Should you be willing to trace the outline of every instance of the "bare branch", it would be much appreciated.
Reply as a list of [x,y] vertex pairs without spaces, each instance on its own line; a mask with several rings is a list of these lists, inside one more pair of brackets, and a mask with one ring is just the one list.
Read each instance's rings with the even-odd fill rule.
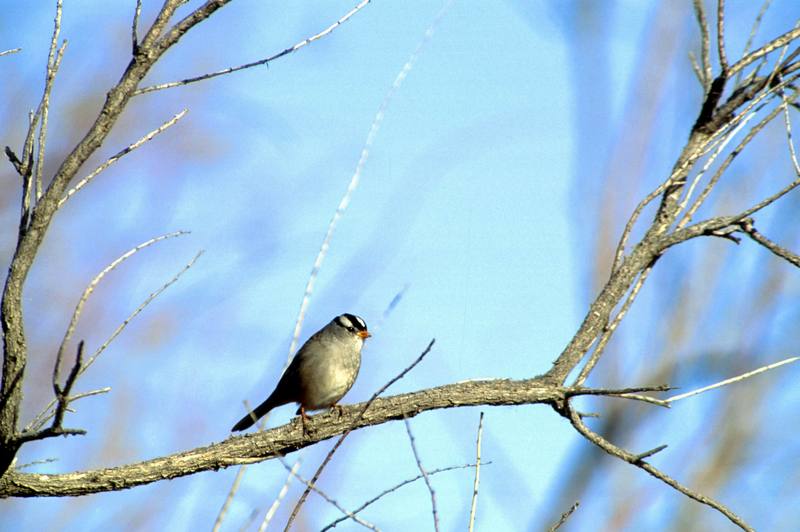
[[18,47],[19,48],[10,49],[3,51],[0,52],[0,56],[10,55],[11,54],[20,52],[23,49]]
[[[27,361],[27,340],[23,324],[22,297],[25,282],[62,197],[77,172],[86,161],[103,143],[141,81],[163,54],[194,26],[203,21],[229,2],[229,0],[209,0],[165,32],[170,19],[183,0],[165,0],[155,20],[143,39],[138,53],[125,70],[117,84],[109,90],[96,119],[85,135],[64,159],[35,207],[28,212],[23,208],[17,243],[9,268],[0,305],[0,321],[3,331],[4,357],[2,371],[2,386],[0,406],[0,475],[7,471],[13,461],[19,446],[14,444],[22,399],[22,384]],[[32,152],[33,126],[37,120],[32,115],[22,159],[27,173],[30,168],[27,162]]]
[[[181,269],[175,276],[149,295],[112,333],[97,349],[87,361],[80,371],[79,375],[84,373],[95,361],[100,354],[106,349],[137,315],[170,286],[179,280],[182,275],[191,268],[198,259],[202,255],[203,251],[199,251],[194,258]],[[39,427],[48,417],[48,413],[55,403],[52,400],[36,417],[28,426],[35,428]],[[164,235],[160,238],[174,236],[174,234]],[[73,314],[73,318],[76,322],[77,320]]]
[[602,355],[607,344],[633,303],[655,264],[655,260],[642,271],[621,308],[612,321],[603,328],[602,334],[590,358],[582,369],[572,386],[582,386],[597,363]]
[[473,493],[471,503],[468,530],[469,532],[473,532],[476,513],[477,502],[480,479],[481,451],[484,412],[480,413],[476,444],[476,457],[475,474],[473,486]]
[[59,208],[71,197],[90,182],[93,178],[123,157],[132,151],[141,146],[179,121],[188,111],[188,109],[184,109],[169,120],[117,153],[108,159],[88,175],[82,179],[61,198],[58,203]]
[[571,422],[574,428],[588,440],[609,454],[625,461],[641,469],[687,496],[718,511],[743,530],[750,531],[754,530],[744,520],[722,504],[711,498],[694,491],[684,486],[677,481],[641,459],[637,455],[618,447],[592,431],[584,424],[578,413],[566,404],[566,416]]
[[787,261],[795,267],[800,267],[800,256],[787,249],[780,246],[769,239],[756,230],[750,218],[743,220],[741,227],[741,231],[748,235],[753,240],[767,249],[777,256]]
[[[401,379],[418,364],[430,351],[435,343],[435,339],[433,339],[418,357],[407,367],[383,386],[366,402],[357,415],[352,427],[345,430],[326,456],[316,471],[310,482],[315,485],[324,469],[330,461],[335,453],[352,430],[357,423],[361,422],[367,410],[373,403],[377,401],[379,396],[394,383]],[[284,530],[288,531],[308,496],[310,489],[307,487],[296,504],[288,520]]]
[[[231,487],[222,506],[219,511],[212,528],[212,532],[219,532],[228,510],[237,492],[242,480],[247,467],[247,465],[241,465],[238,469]],[[288,490],[288,478],[287,483],[281,490],[278,497],[275,502],[280,501]],[[299,465],[298,461],[295,465]]]
[[435,531],[439,532],[439,521],[437,508],[435,491],[431,483],[427,472],[422,464],[411,429],[409,420],[405,418],[404,422],[407,433],[414,458],[418,468],[422,476],[430,495],[433,521]]
[[[781,112],[782,106],[778,106],[754,126],[748,130],[748,132],[735,148],[730,152],[701,192],[677,224],[677,228],[682,228],[688,223],[696,212],[703,204],[721,177],[733,161],[754,138]],[[741,120],[741,122],[747,122],[755,113],[751,113]],[[777,200],[782,194],[776,196],[770,202]],[[759,210],[770,203],[766,203],[755,210]],[[757,211],[752,211],[743,216],[747,216]],[[727,136],[728,140],[733,136]],[[797,98],[796,94],[793,99]]]
[[718,0],[717,13],[717,44],[720,67],[722,76],[727,76],[728,67],[728,62],[725,50],[724,29],[724,0]]
[[711,385],[707,386],[688,392],[676,395],[666,399],[665,402],[672,403],[690,397],[743,380],[775,368],[798,361],[800,357],[791,357],[781,361],[761,367],[732,378],[721,381]]
[[362,1],[342,17],[322,31],[284,50],[266,58],[234,67],[229,68],[178,81],[169,82],[137,89],[133,94],[135,96],[147,93],[176,87],[186,85],[239,71],[250,68],[265,65],[284,56],[292,53],[331,33],[368,4],[372,0],[360,0]]
[[579,506],[581,502],[576,501],[570,508],[561,515],[558,521],[551,526],[548,530],[550,532],[556,532],[560,527],[564,525],[569,518]]
[[730,77],[735,74],[750,64],[777,49],[787,45],[800,37],[800,27],[796,27],[791,30],[774,39],[756,50],[746,55],[729,68],[727,73]]
[[135,55],[138,53],[139,46],[138,39],[138,24],[141,13],[142,0],[137,0],[133,19],[131,32],[132,50],[132,54]]
[[[348,518],[368,529],[377,531],[378,529],[375,525],[364,520],[357,516],[355,512],[351,512],[341,506],[338,502],[316,486],[311,482],[301,477],[296,471],[299,462],[295,462],[294,466],[290,468],[283,458],[278,458],[282,465],[289,471],[290,477],[292,476],[310,489],[318,494],[325,500],[340,511]],[[259,528],[259,532],[264,532],[267,528],[262,522],[262,527]]]
[[704,7],[703,0],[693,0],[693,5],[701,36],[701,51],[702,73],[701,82],[705,91],[709,90],[713,76],[710,58],[710,44],[709,29]]
[[530,404],[552,404],[565,400],[565,389],[547,384],[542,378],[521,380],[500,379],[457,383],[383,398],[379,397],[367,402],[343,407],[340,417],[337,413],[319,414],[308,418],[308,430],[305,434],[301,423],[297,418],[285,425],[264,431],[230,438],[220,443],[125,466],[63,474],[36,475],[20,473],[10,470],[0,480],[0,498],[17,497],[73,496],[117,490],[247,463],[255,463],[285,455],[324,440],[365,427],[413,417],[429,410],[471,406]]
[[38,155],[35,162],[35,198],[37,202],[42,197],[42,176],[44,163],[46,139],[48,123],[50,96],[57,71],[58,71],[67,43],[66,39],[56,53],[56,48],[61,25],[62,9],[62,0],[57,0],[53,34],[50,47],[46,71],[45,89],[37,113],[41,116],[38,141]]
[[[87,431],[80,429],[67,429],[63,428],[63,420],[65,412],[69,409],[69,404],[72,399],[69,395],[82,368],[84,349],[84,343],[82,340],[78,345],[75,362],[67,378],[63,387],[59,384],[59,377],[58,372],[54,371],[52,384],[57,403],[53,417],[53,421],[50,427],[37,431],[24,432],[20,434],[17,440],[19,444],[31,441],[44,439],[51,437],[67,435],[83,435]],[[60,360],[57,361],[56,367],[60,365]]]
[[54,372],[53,379],[53,387],[58,403],[55,414],[53,423],[54,427],[61,427],[64,414],[69,402],[69,396],[78,375],[82,368],[84,349],[84,340],[78,344],[75,362],[62,388],[58,382],[59,374]]
[[158,242],[171,238],[189,234],[185,231],[176,231],[171,233],[166,234],[153,238],[142,243],[129,250],[113,261],[96,275],[87,286],[81,296],[74,310],[70,321],[61,343],[59,346],[54,371],[54,379],[57,379],[63,354],[74,332],[85,304],[94,291],[97,286],[105,276],[138,252]]
[[[260,530],[265,530],[271,521],[280,505],[287,493],[292,479],[302,463],[301,459],[297,459],[291,468],[283,485],[279,491],[278,495],[273,502],[266,514],[260,526]],[[239,471],[243,473],[243,471],[246,466],[241,466]],[[282,458],[280,462],[284,463]]]
[[[742,53],[743,58],[748,54],[760,27],[764,16],[769,8],[772,0],[764,0],[764,1],[753,23]],[[736,76],[735,85],[740,86],[742,71],[739,71]]]
[[[436,27],[452,4],[452,0],[448,0],[442,7],[427,29],[422,39],[407,60],[395,78],[389,90],[382,100],[370,126],[359,160],[351,177],[347,188],[329,223],[326,233],[319,251],[315,259],[304,293],[297,319],[289,351],[290,358],[298,344],[305,315],[315,283],[328,251],[335,230],[339,221],[344,214],[360,181],[362,172],[369,157],[372,146],[382,125],[386,110],[421,54],[424,47],[431,38]],[[365,0],[347,15],[349,17],[370,1]]]
[[[424,477],[420,474],[416,476],[403,481],[391,487],[386,489],[354,510],[353,513],[356,514],[362,511],[385,496],[392,493],[405,486],[420,480]],[[428,471],[428,476],[434,476],[444,472],[477,467],[477,464],[467,464],[459,466],[451,466]],[[347,517],[342,517],[330,523],[321,529],[321,532],[328,531],[347,519]],[[492,461],[485,461],[482,465],[491,465]]]

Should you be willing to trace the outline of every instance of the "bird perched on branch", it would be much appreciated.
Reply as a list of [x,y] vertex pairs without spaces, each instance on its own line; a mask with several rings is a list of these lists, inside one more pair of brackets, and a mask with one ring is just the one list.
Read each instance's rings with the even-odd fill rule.
[[361,351],[365,339],[371,336],[363,319],[353,314],[346,313],[338,316],[309,338],[299,350],[280,379],[275,389],[270,396],[233,426],[232,431],[241,431],[248,428],[275,407],[290,403],[300,403],[297,413],[301,415],[304,426],[307,418],[306,410],[314,410],[337,406],[337,402],[348,392],[354,383],[360,367]]

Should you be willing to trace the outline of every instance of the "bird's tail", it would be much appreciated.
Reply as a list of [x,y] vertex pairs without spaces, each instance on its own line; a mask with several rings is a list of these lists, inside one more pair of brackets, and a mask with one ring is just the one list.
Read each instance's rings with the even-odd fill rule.
[[251,412],[246,415],[232,427],[231,431],[242,431],[247,429],[253,425],[262,417],[268,413],[268,412],[283,403],[275,400],[273,396],[269,396],[265,401],[260,404]]

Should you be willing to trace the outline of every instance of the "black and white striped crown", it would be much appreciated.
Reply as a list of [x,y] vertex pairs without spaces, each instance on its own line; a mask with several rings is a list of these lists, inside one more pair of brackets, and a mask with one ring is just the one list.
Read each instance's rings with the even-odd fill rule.
[[352,332],[368,331],[367,326],[363,319],[355,315],[349,313],[345,313],[334,318],[335,323]]

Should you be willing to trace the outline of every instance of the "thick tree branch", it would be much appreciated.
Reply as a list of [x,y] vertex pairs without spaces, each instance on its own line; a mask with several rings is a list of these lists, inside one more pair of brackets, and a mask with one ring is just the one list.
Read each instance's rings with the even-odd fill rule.
[[44,237],[62,198],[75,175],[88,158],[99,148],[124,110],[129,100],[143,78],[166,50],[177,42],[187,31],[225,5],[230,0],[209,0],[164,34],[169,21],[183,0],[166,0],[155,20],[119,81],[108,93],[97,118],[84,137],[63,161],[41,198],[32,210],[29,222],[21,225],[17,245],[9,269],[0,306],[0,320],[3,329],[4,351],[2,386],[0,393],[0,475],[7,470],[20,446],[15,440],[22,396],[22,385],[27,359],[27,342],[23,324],[22,294],[25,281]]
[[539,378],[521,380],[507,380],[503,379],[462,382],[405,394],[375,399],[363,416],[359,417],[365,403],[345,406],[340,417],[335,413],[326,413],[311,417],[308,426],[310,434],[304,436],[299,417],[284,426],[253,434],[232,437],[220,443],[142,462],[107,469],[61,474],[31,474],[10,470],[0,480],[0,497],[75,496],[125,489],[154,482],[242,464],[259,462],[287,454],[352,430],[411,417],[430,410],[469,406],[543,404],[554,404],[565,400],[567,389],[547,385]]

